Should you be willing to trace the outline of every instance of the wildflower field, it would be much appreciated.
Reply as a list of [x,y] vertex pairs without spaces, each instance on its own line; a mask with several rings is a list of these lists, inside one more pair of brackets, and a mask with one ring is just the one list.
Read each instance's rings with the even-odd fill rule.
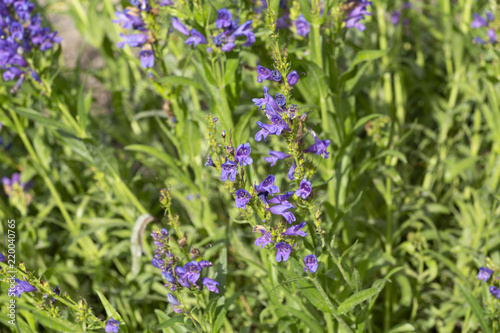
[[0,227],[0,332],[371,332],[500,332],[500,2],[493,0],[0,0]]

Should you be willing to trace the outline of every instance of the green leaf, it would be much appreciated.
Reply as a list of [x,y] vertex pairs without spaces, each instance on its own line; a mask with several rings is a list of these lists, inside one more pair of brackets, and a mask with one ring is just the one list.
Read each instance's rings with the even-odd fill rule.
[[171,327],[175,325],[179,325],[184,324],[184,316],[180,315],[178,316],[173,317],[154,326],[154,329],[158,329],[157,330]]
[[373,297],[378,294],[381,290],[380,288],[370,288],[361,291],[351,296],[346,300],[339,305],[338,309],[338,313],[341,314],[347,313],[349,311],[357,305]]
[[475,298],[471,293],[468,288],[464,287],[460,282],[456,281],[456,283],[459,288],[469,304],[471,306],[472,310],[476,317],[479,322],[483,332],[487,333],[491,332],[489,323],[487,323],[485,313],[483,312],[481,307]]
[[113,317],[116,320],[120,322],[120,329],[122,329],[126,332],[128,333],[128,328],[125,323],[123,319],[117,311],[109,302],[105,296],[99,290],[95,289],[95,291],[99,297],[108,317],[109,318]]
[[[279,312],[285,312],[285,315],[277,315],[280,319],[288,316],[295,317],[301,320],[310,328],[311,332],[322,332],[325,330],[316,322],[318,321],[307,313],[301,310],[296,309],[289,306],[283,305],[277,306],[269,306],[265,308],[265,311],[274,312],[278,313]],[[264,313],[264,311],[261,312]]]
[[52,127],[54,127],[60,130],[64,131],[68,133],[68,127],[63,125],[60,121],[47,117],[41,114],[41,113],[34,110],[22,107],[18,107],[13,109],[19,115],[34,121],[40,124]]
[[32,313],[33,317],[37,319],[44,327],[49,328],[55,331],[68,332],[82,332],[82,329],[78,326],[72,323],[57,317],[53,317],[49,316],[46,312],[42,311],[33,311]]
[[353,61],[350,65],[350,68],[352,68],[361,62],[370,61],[380,58],[385,55],[387,51],[385,50],[362,50],[357,53]]
[[181,85],[189,85],[194,87],[200,90],[204,90],[204,89],[203,85],[199,82],[189,78],[177,76],[164,76],[166,77],[159,78],[158,81],[160,83],[172,84]]

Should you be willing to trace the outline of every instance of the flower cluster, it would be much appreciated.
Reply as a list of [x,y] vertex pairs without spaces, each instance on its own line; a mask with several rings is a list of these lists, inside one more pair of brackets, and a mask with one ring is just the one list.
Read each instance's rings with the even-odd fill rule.
[[[257,83],[261,83],[265,80],[273,81],[280,83],[282,82],[282,75],[277,69],[271,70],[260,65],[257,65]],[[287,83],[291,86],[295,85],[298,81],[300,77],[296,70],[289,72],[287,78]],[[279,94],[281,97],[281,101],[282,101],[281,105],[284,105],[286,102],[283,95]],[[265,94],[267,94],[267,87],[265,87]]]
[[371,1],[365,0],[350,0],[346,2],[346,8],[348,8],[347,15],[344,21],[346,28],[356,28],[360,31],[365,31],[366,27],[361,21],[367,16],[372,15],[367,10],[367,6],[373,6]]
[[[495,30],[488,25],[495,20],[494,16],[492,12],[487,12],[484,18],[476,13],[474,13],[474,19],[471,24],[471,28],[478,29],[484,27],[488,28],[487,32],[488,42],[495,45],[498,41]],[[482,38],[478,36],[474,37],[474,42],[485,45],[486,41]]]
[[[124,48],[125,44],[131,47],[140,47],[141,49],[139,55],[141,67],[146,69],[154,67],[155,61],[155,57],[153,48],[153,44],[155,40],[149,30],[145,20],[148,15],[155,15],[149,2],[149,0],[130,0],[131,6],[125,8],[122,12],[118,11],[115,12],[116,18],[112,22],[120,25],[123,29],[132,30],[133,32],[127,35],[120,33],[122,40],[116,45],[120,48]],[[171,2],[160,1],[159,5],[162,6],[171,5]]]
[[[188,288],[194,287],[200,289],[198,282],[200,280],[202,269],[213,266],[210,261],[203,260],[199,261],[193,260],[188,262],[182,266],[178,265],[180,259],[171,254],[169,244],[169,232],[164,228],[160,231],[156,230],[151,233],[156,247],[152,261],[153,266],[160,269],[162,277],[168,282],[164,285],[170,288],[171,291],[175,291],[181,287]],[[211,292],[219,293],[218,287],[219,283],[207,277],[201,278],[201,284],[207,288]],[[169,292],[167,298],[172,307],[173,311],[178,313],[182,313],[181,303]]]
[[[256,40],[255,35],[252,30],[252,21],[249,20],[240,25],[238,19],[233,19],[231,12],[227,8],[222,8],[217,13],[217,17],[215,24],[217,31],[216,35],[211,37],[212,45],[206,50],[213,53],[214,47],[219,49],[224,52],[232,51],[236,46],[237,38],[242,37],[246,38],[245,42],[240,46],[250,46],[254,44]],[[174,29],[187,36],[185,43],[196,48],[198,44],[208,44],[207,38],[200,32],[194,28],[190,30],[182,23],[178,19],[174,17],[172,21],[172,26]]]
[[52,32],[48,27],[42,27],[42,22],[40,14],[32,15],[34,8],[34,4],[28,0],[0,0],[0,69],[3,73],[2,76],[5,81],[17,80],[12,92],[17,91],[23,82],[28,72],[36,82],[41,82],[39,75],[37,74],[29,60],[30,56],[37,50],[44,52],[52,48],[54,44],[60,44],[61,38],[57,36],[57,32]]
[[[477,278],[482,281],[486,282],[490,279],[494,272],[493,270],[488,268],[482,267],[480,267]],[[498,299],[500,299],[500,289],[496,286],[493,285],[489,287],[489,290],[491,294],[492,295]],[[498,278],[494,281],[494,282],[498,282]]]

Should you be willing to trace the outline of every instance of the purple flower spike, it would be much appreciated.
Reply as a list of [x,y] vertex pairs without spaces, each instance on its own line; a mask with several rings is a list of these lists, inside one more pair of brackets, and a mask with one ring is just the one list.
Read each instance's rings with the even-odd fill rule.
[[154,67],[155,60],[154,53],[152,50],[144,50],[140,52],[140,59],[141,67],[145,68],[145,69]]
[[308,21],[305,18],[303,14],[301,14],[295,22],[296,31],[300,36],[305,37],[309,34],[310,30],[310,25]]
[[306,224],[306,222],[303,222],[298,225],[288,228],[284,233],[283,231],[282,235],[291,236],[297,236],[306,237],[307,235],[307,233],[301,230]]
[[275,163],[279,160],[285,159],[291,157],[291,155],[278,151],[274,151],[270,150],[269,153],[270,157],[266,157],[263,159],[267,162],[269,162],[271,167],[275,165]]
[[500,299],[500,289],[494,286],[490,286],[489,289],[490,293],[498,299]]
[[218,11],[218,17],[216,21],[216,25],[218,29],[226,28],[230,26],[231,24],[232,16],[229,10],[223,8]]
[[474,20],[471,23],[471,28],[479,28],[488,26],[488,22],[482,17],[476,13],[474,13],[473,16],[474,16]]
[[16,278],[15,281],[17,283],[14,288],[10,289],[9,290],[9,295],[21,297],[22,292],[32,292],[38,290],[33,286],[25,281],[20,280]]
[[304,263],[306,267],[304,267],[304,271],[306,272],[308,271],[311,273],[315,273],[318,267],[318,264],[316,256],[312,254],[305,256],[304,259]]
[[173,17],[172,20],[171,24],[172,28],[176,30],[182,34],[189,36],[189,32],[188,28],[175,17]]
[[294,71],[290,72],[287,77],[287,81],[289,85],[293,86],[294,85],[298,82],[299,78],[300,78],[299,75],[295,69]]
[[299,189],[296,190],[295,195],[301,197],[302,199],[306,199],[311,193],[312,189],[311,186],[311,182],[306,179],[303,179],[300,184]]
[[260,230],[260,232],[264,235],[256,239],[255,244],[256,246],[260,246],[260,249],[263,249],[267,244],[272,243],[271,234],[270,232],[265,232],[264,230]]
[[246,206],[249,201],[250,201],[251,197],[251,196],[247,191],[243,189],[240,189],[235,192],[236,197],[235,202],[237,208],[247,209],[246,208]]
[[485,282],[492,276],[493,272],[492,270],[484,267],[480,267],[477,278]]
[[234,162],[230,160],[227,160],[226,162],[221,165],[221,181],[226,181],[229,174],[229,178],[231,182],[234,182],[236,177],[237,171],[237,163]]
[[245,143],[238,146],[235,153],[235,161],[240,164],[240,166],[250,165],[253,163],[253,159],[249,156],[251,152],[251,148],[249,143]]
[[115,320],[112,316],[106,323],[105,330],[105,332],[110,333],[118,333],[120,324],[119,321]]
[[315,143],[305,150],[305,152],[314,153],[316,153],[316,155],[320,155],[324,158],[326,159],[329,157],[329,153],[326,150],[330,143],[330,140],[319,140],[317,137],[316,133],[312,130],[311,133],[315,140]]
[[168,301],[171,305],[180,306],[181,304],[174,295],[170,294],[172,293],[167,293],[167,299]]
[[191,34],[191,36],[190,37],[186,39],[185,44],[192,45],[194,49],[195,48],[196,48],[198,44],[207,44],[207,40],[204,35],[200,33],[200,32],[193,28],[190,32]]
[[206,277],[202,279],[202,283],[209,291],[214,292],[218,294],[219,292],[218,288],[216,287],[220,284],[218,282]]
[[276,244],[277,253],[276,256],[277,263],[282,261],[284,262],[288,260],[290,255],[292,251],[293,250],[291,246],[283,242],[280,242]]
[[267,192],[271,194],[274,194],[279,192],[279,190],[278,186],[274,185],[275,177],[272,175],[270,175],[257,186],[254,188],[259,192]]
[[259,65],[257,67],[257,72],[258,76],[257,77],[257,82],[262,84],[263,80],[270,80],[272,71]]

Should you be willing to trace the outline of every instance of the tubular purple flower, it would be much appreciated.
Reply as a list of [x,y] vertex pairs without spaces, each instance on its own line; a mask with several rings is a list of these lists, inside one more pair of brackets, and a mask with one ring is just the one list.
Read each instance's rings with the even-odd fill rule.
[[9,289],[9,295],[18,296],[18,298],[20,298],[22,293],[25,292],[30,292],[37,291],[37,289],[26,281],[23,281],[16,278],[15,281],[17,283],[14,288]]
[[290,224],[296,220],[295,216],[288,210],[291,208],[295,208],[292,204],[287,201],[282,204],[270,207],[269,210],[272,214],[276,215],[280,215],[284,217],[286,221]]
[[201,267],[199,265],[196,261],[192,261],[187,263],[184,265],[185,276],[191,284],[195,285],[200,276]]
[[215,164],[214,164],[212,159],[211,159],[210,155],[208,155],[206,161],[204,165],[207,167],[211,166],[214,167],[215,167]]
[[226,181],[229,174],[229,178],[231,182],[234,182],[236,177],[237,171],[237,163],[234,162],[230,160],[227,160],[226,162],[221,165],[221,181]]
[[312,189],[311,186],[311,182],[307,181],[307,179],[303,179],[300,184],[299,187],[300,188],[296,190],[295,195],[301,197],[302,199],[306,199],[311,193]]
[[477,277],[478,279],[483,281],[485,282],[492,276],[493,272],[492,270],[484,267],[480,267]]
[[322,157],[326,159],[329,157],[329,153],[326,150],[330,144],[330,140],[319,140],[317,137],[316,133],[314,131],[310,131],[315,140],[315,144],[312,145],[304,151],[307,152],[312,153],[316,153],[316,155],[321,155]]
[[125,35],[121,33],[120,32],[120,36],[124,39],[116,45],[120,48],[125,48],[123,47],[127,44],[131,47],[140,47],[146,43],[149,37],[145,34],[141,33],[129,35]]
[[269,162],[271,167],[275,165],[275,163],[279,160],[285,159],[291,157],[292,155],[284,153],[283,152],[270,150],[269,153],[270,157],[266,157],[263,159],[267,162]]
[[494,286],[490,286],[489,289],[490,293],[498,299],[500,299],[500,289]]
[[296,166],[296,164],[295,159],[291,166],[287,174],[287,178],[291,181],[292,181],[296,178],[294,178]]
[[496,34],[494,29],[489,29],[487,33],[487,34],[489,38],[489,42],[492,44],[496,44],[498,41]]
[[245,144],[240,144],[237,148],[235,154],[235,161],[241,165],[239,166],[244,166],[253,164],[253,160],[250,156],[251,150],[250,144],[248,143],[243,143]]
[[15,21],[13,23],[12,21],[10,28],[11,36],[16,39],[20,40],[23,38],[24,32],[24,28],[19,22]]
[[112,316],[106,323],[105,330],[106,333],[118,333],[120,324],[119,321],[115,320]]
[[293,86],[294,85],[298,82],[299,78],[300,78],[299,75],[295,69],[294,71],[290,72],[287,77],[287,81],[289,85]]
[[484,45],[486,44],[486,41],[485,41],[481,38],[478,36],[476,36],[473,40],[474,43]]
[[170,304],[176,306],[180,306],[181,304],[173,294],[169,293],[167,293],[167,299]]
[[306,237],[307,235],[307,233],[301,230],[306,224],[306,222],[303,222],[298,225],[288,228],[284,233],[283,231],[282,235],[291,236],[297,236]]
[[277,253],[276,256],[277,263],[282,261],[284,262],[288,260],[290,255],[292,251],[293,250],[291,246],[283,242],[280,242],[276,244]]
[[485,15],[487,20],[491,22],[494,21],[494,14],[490,12],[486,12],[486,14]]
[[315,255],[311,254],[304,257],[304,263],[306,267],[304,267],[304,272],[310,271],[308,272],[313,273],[314,273],[317,271],[318,265],[317,259]]
[[127,29],[132,29],[144,31],[145,30],[144,23],[141,17],[133,14],[130,10],[125,9],[123,12],[117,11],[115,12],[115,16],[118,18],[116,19],[111,22],[119,24],[122,28]]
[[222,52],[223,51],[225,52],[229,52],[237,45],[233,43],[227,43],[225,44],[221,47]]
[[257,68],[257,72],[258,76],[257,77],[257,82],[262,84],[263,80],[270,80],[271,76],[271,70],[268,69],[263,67],[263,66],[258,65]]
[[209,267],[213,266],[212,262],[204,260],[203,260],[198,263],[201,269],[208,267]]
[[173,17],[171,23],[172,28],[176,30],[182,34],[189,36],[189,32],[188,28],[175,17]]
[[476,13],[473,14],[474,18],[474,19],[471,23],[471,28],[477,28],[486,27],[488,26],[488,22],[482,17]]
[[356,7],[350,12],[345,20],[346,28],[350,28],[354,27],[363,32],[366,28],[366,26],[360,22],[366,16],[372,15],[366,10],[367,6],[372,6],[371,1],[363,0],[350,0],[348,3],[355,1],[357,1]]
[[202,279],[202,283],[209,291],[214,292],[218,294],[219,292],[218,288],[216,287],[220,284],[218,282],[206,277]]
[[303,14],[301,14],[295,22],[295,27],[298,34],[303,37],[306,37],[310,31],[310,25],[308,21],[305,18]]
[[250,201],[251,197],[251,196],[247,191],[243,189],[240,189],[235,192],[236,197],[235,202],[237,208],[246,209],[246,206],[249,201]]
[[277,193],[280,191],[279,190],[278,186],[274,185],[275,178],[274,175],[268,175],[265,180],[264,180],[257,186],[255,186],[256,191],[259,192],[267,192],[271,194]]
[[223,8],[218,11],[216,22],[216,25],[218,29],[226,28],[230,26],[231,24],[232,16],[230,11],[224,8]]
[[193,28],[190,32],[192,34],[191,35],[184,43],[194,47],[192,48],[196,48],[198,44],[207,44],[207,40],[204,35],[200,33],[200,32]]
[[154,67],[155,60],[154,53],[152,50],[144,50],[140,52],[140,59],[141,67],[145,68],[145,69]]
[[270,232],[266,232],[263,230],[259,230],[263,235],[255,240],[255,244],[256,246],[260,246],[260,249],[263,249],[267,244],[272,243],[271,234]]
[[274,204],[290,204],[288,201],[289,198],[293,195],[293,191],[289,191],[284,194],[276,196],[269,200],[268,202]]
[[282,80],[282,76],[280,72],[276,69],[271,72],[271,79],[276,82],[280,82]]

